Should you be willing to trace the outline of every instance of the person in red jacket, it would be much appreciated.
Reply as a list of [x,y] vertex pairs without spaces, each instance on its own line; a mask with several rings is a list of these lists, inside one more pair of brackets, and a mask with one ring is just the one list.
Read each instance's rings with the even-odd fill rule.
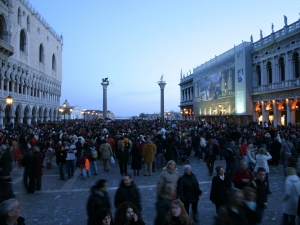
[[242,189],[254,180],[254,177],[252,173],[247,167],[247,163],[243,161],[241,161],[240,164],[240,168],[234,172],[233,179],[234,186],[237,188]]

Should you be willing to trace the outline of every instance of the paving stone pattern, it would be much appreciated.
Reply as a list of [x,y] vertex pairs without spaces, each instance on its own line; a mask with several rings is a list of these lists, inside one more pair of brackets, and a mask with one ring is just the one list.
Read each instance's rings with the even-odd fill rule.
[[[120,183],[121,177],[117,163],[110,168],[109,172],[105,172],[101,161],[98,161],[99,174],[83,180],[77,168],[73,178],[63,181],[59,179],[58,166],[54,165],[50,171],[44,168],[42,182],[42,191],[37,191],[33,194],[27,194],[23,186],[22,179],[23,168],[17,168],[16,165],[12,173],[14,188],[17,198],[22,208],[21,215],[25,217],[27,225],[40,225],[38,224],[61,225],[69,224],[76,225],[82,225],[87,223],[86,204],[87,199],[90,193],[90,187],[98,180],[103,178],[109,181],[109,193],[112,205],[116,189]],[[190,164],[200,183],[200,187],[203,191],[198,207],[200,220],[200,224],[213,224],[213,218],[215,215],[215,208],[209,199],[209,196],[212,177],[208,176],[207,168],[204,162],[200,161],[196,158],[190,156]],[[282,213],[282,204],[284,180],[282,165],[277,168],[270,167],[271,172],[269,177],[272,194],[269,196],[268,209],[265,211],[263,225],[280,224]],[[142,198],[142,215],[146,225],[154,224],[154,219],[156,215],[155,203],[156,201],[156,183],[160,172],[158,171],[147,177],[143,176],[143,171],[142,169],[139,176],[134,177],[134,181],[138,186],[140,190]],[[214,165],[221,164],[225,165],[225,160],[218,160]],[[182,169],[183,165],[177,165],[181,174],[183,173]],[[130,165],[127,170],[131,173]]]

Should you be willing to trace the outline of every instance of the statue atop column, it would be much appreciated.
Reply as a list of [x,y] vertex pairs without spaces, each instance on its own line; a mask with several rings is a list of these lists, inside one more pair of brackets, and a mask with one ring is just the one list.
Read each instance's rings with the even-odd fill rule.
[[251,34],[250,39],[251,43],[253,43],[253,36]]
[[160,78],[160,81],[156,82],[159,84],[162,83],[166,83],[163,79],[164,75],[162,74]]
[[109,84],[108,78],[102,78],[102,83],[108,83]]
[[271,28],[273,34],[274,32],[274,24],[272,22]]
[[260,31],[260,38],[263,39],[263,34],[261,28]]

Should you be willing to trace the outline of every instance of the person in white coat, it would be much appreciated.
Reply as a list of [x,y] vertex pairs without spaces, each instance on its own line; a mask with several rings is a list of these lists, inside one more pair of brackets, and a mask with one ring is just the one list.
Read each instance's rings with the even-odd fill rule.
[[287,167],[285,171],[286,176],[285,185],[284,201],[283,208],[283,225],[287,225],[291,224],[294,225],[295,223],[296,218],[297,214],[298,201],[300,194],[300,180],[298,176],[296,174],[296,169],[292,167]]
[[268,164],[268,160],[272,159],[272,157],[264,148],[260,148],[258,151],[258,154],[256,155],[256,159],[251,158],[251,154],[247,156],[250,158],[250,161],[256,163],[254,170],[255,174],[256,173],[258,168],[261,167],[265,168],[266,172],[265,181],[267,184],[268,194],[271,194],[269,182],[268,177],[268,173],[270,172]]

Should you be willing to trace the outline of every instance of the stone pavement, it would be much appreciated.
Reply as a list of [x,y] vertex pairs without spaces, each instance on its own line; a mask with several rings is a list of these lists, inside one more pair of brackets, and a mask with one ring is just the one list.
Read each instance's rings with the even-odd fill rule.
[[[83,225],[87,223],[86,204],[87,199],[90,193],[90,187],[98,180],[103,178],[109,181],[109,193],[112,205],[116,189],[119,185],[121,177],[117,163],[111,167],[109,172],[104,172],[102,162],[98,161],[99,174],[83,180],[77,168],[73,178],[63,181],[59,179],[58,166],[54,165],[50,171],[44,168],[42,182],[42,191],[37,191],[33,194],[27,194],[23,186],[22,179],[23,168],[17,168],[16,165],[12,173],[12,177],[17,200],[19,201],[21,208],[21,215],[25,217],[27,225],[37,225],[41,224],[52,225],[63,225],[67,224],[76,225]],[[213,217],[215,214],[215,206],[209,201],[209,196],[212,177],[208,176],[206,164],[193,157],[190,157],[190,164],[199,181],[203,193],[200,199],[198,209],[199,210],[200,224],[213,224]],[[282,165],[277,168],[270,167],[271,172],[269,176],[270,186],[272,193],[269,197],[268,204],[268,208],[265,212],[263,224],[280,224],[281,216],[284,179]],[[156,183],[160,172],[155,173],[150,177],[143,176],[143,170],[141,170],[141,175],[133,178],[140,190],[142,198],[142,214],[146,225],[153,224],[156,214],[155,206],[156,198]],[[225,165],[225,161],[218,160],[214,165],[221,164]],[[183,165],[177,165],[181,175]],[[128,172],[131,172],[129,165]]]

